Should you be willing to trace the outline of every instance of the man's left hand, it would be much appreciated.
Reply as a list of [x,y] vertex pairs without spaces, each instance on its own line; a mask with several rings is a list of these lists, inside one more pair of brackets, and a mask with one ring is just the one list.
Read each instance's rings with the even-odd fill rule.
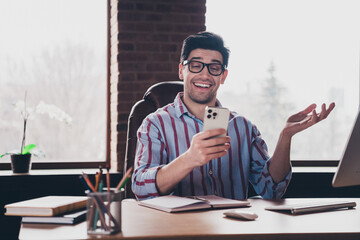
[[[284,128],[283,133],[288,136],[291,137],[297,133],[302,131],[319,122],[327,118],[327,117],[334,108],[335,107],[335,103],[331,103],[328,108],[326,108],[326,104],[322,104],[321,112],[319,113],[316,112],[316,104],[312,104],[302,111],[289,117]],[[309,116],[309,113],[313,113],[311,114]]]

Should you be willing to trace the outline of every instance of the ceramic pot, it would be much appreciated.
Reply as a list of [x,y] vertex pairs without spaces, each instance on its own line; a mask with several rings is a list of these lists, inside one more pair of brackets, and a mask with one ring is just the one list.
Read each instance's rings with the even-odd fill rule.
[[12,154],[11,157],[11,166],[13,173],[28,173],[31,167],[31,154],[23,154],[25,155],[19,154]]

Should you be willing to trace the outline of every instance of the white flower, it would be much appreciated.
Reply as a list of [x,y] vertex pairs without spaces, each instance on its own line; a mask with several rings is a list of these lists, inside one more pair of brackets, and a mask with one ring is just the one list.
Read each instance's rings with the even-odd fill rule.
[[25,102],[23,101],[19,101],[14,104],[16,112],[20,112],[24,119],[28,119],[34,112],[40,114],[48,114],[48,116],[52,119],[58,120],[59,121],[67,123],[65,124],[69,124],[72,122],[72,118],[66,113],[56,106],[52,104],[47,104],[42,101],[39,102],[35,109],[26,106],[26,109],[25,106]]
[[48,115],[51,119],[55,119],[59,121],[64,122],[67,124],[69,124],[72,122],[72,118],[58,107],[52,104],[47,104],[41,101],[40,101],[36,108],[35,112],[41,114],[48,114]]
[[34,109],[32,108],[26,107],[25,109],[25,102],[20,100],[21,101],[19,101],[14,104],[15,108],[15,111],[20,112],[23,118],[27,119],[34,111]]
[[[26,97],[27,93],[25,91],[25,101],[19,101],[14,104],[15,108],[15,111],[20,112],[23,118],[24,125],[23,130],[23,136],[22,141],[21,148],[19,152],[22,153],[25,147],[26,133],[26,124],[29,117],[33,117],[33,113],[44,114],[48,114],[48,115],[51,119],[55,119],[59,121],[64,122],[69,125],[72,121],[72,118],[58,107],[52,104],[45,104],[44,102],[40,101],[38,105],[36,106],[35,111],[33,108],[29,108],[26,104]],[[35,154],[39,156],[43,155],[42,151]],[[6,155],[10,154],[10,152],[7,153],[2,155],[0,155],[0,158]],[[36,146],[32,144],[33,146],[32,148]]]

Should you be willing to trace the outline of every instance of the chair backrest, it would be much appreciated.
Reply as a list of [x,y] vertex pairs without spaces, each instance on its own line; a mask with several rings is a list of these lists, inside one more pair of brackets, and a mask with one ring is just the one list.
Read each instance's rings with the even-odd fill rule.
[[[125,157],[124,166],[124,172],[134,165],[134,160],[136,151],[137,137],[137,131],[143,120],[146,116],[155,111],[159,108],[171,103],[179,92],[183,91],[183,81],[168,81],[166,82],[161,82],[153,85],[148,89],[144,95],[143,99],[134,104],[129,115],[128,122],[127,137]],[[131,182],[129,180],[125,186],[125,198],[135,198],[135,197],[131,189]]]

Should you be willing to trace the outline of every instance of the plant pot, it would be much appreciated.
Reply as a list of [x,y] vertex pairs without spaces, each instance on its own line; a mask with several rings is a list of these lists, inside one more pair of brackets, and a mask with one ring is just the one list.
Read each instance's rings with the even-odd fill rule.
[[31,154],[23,154],[25,155],[19,154],[12,154],[11,157],[11,166],[13,173],[28,173],[31,167]]

